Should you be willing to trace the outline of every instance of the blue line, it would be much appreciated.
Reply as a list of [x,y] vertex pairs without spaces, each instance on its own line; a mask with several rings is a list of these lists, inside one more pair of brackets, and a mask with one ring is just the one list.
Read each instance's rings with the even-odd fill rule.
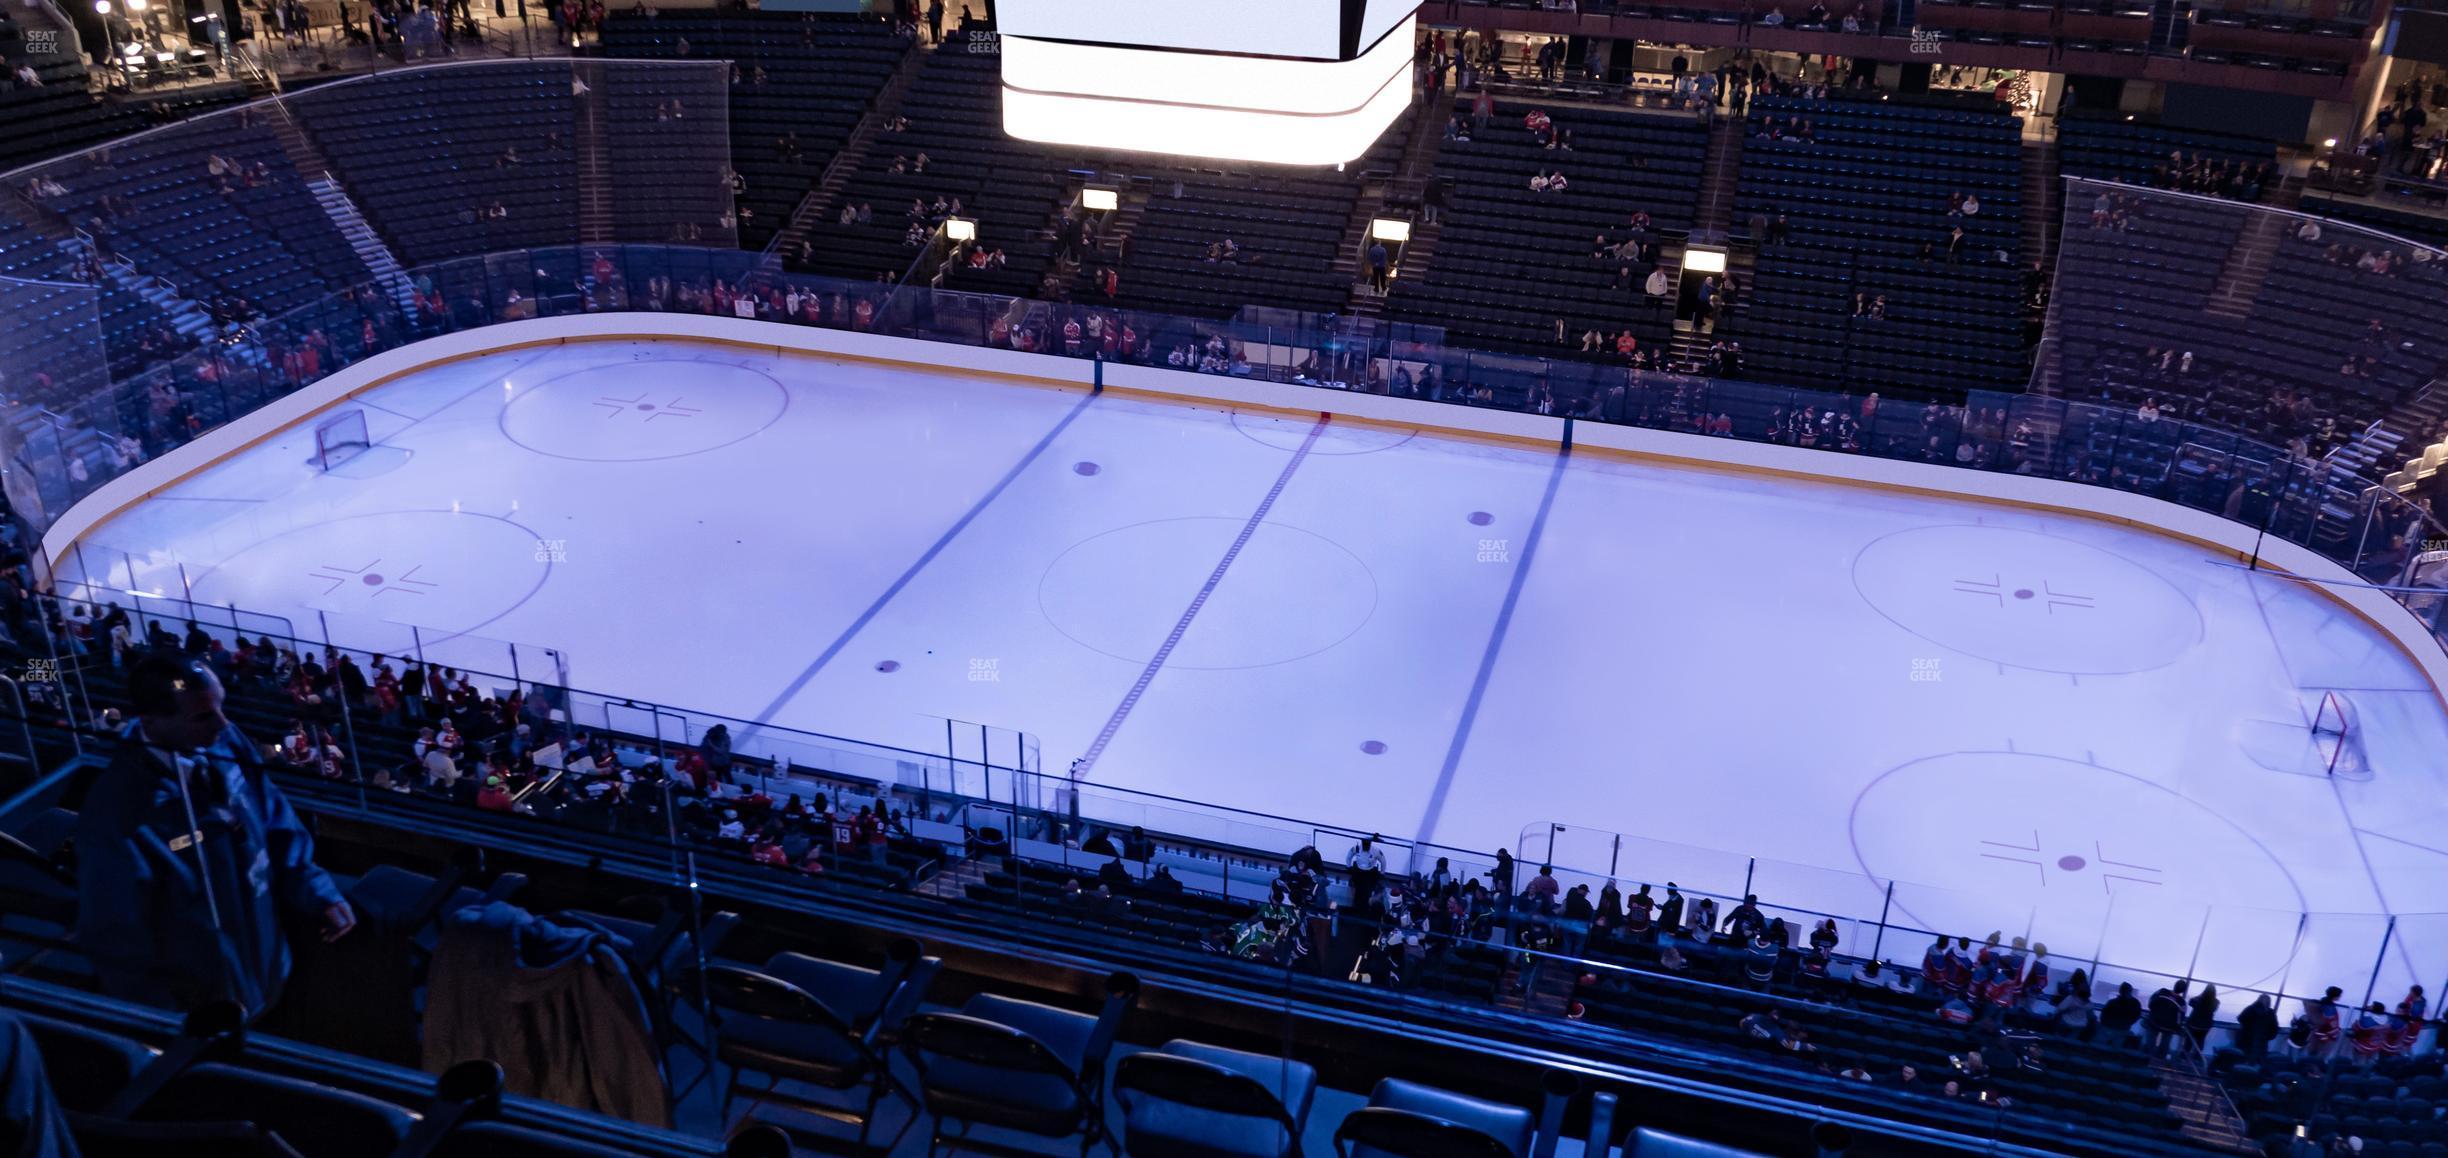
[[1430,843],[1485,696],[1505,638],[1526,582],[1570,457],[1569,446],[1559,450],[1521,556],[1480,661],[1462,713],[1418,829],[1417,843]]
[[1174,627],[1106,722],[1089,748],[1070,768],[1073,781],[1084,780],[1133,709],[1138,704],[1198,614],[1263,521],[1330,422],[1332,415],[1324,412],[1282,470],[1271,487],[1177,621]]
[[744,744],[810,682],[860,632],[939,555],[1038,458],[1096,398],[1094,394],[1083,397],[986,492],[839,635],[823,652],[792,680],[734,741],[735,746]]

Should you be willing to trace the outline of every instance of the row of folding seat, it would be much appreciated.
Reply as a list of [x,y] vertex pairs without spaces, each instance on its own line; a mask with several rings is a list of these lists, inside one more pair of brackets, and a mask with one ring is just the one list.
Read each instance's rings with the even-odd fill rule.
[[[777,229],[849,137],[911,45],[892,33],[890,23],[866,18],[806,17],[799,14],[731,13],[719,18],[615,13],[603,33],[608,51],[627,57],[677,58],[681,40],[689,41],[688,59],[730,59],[735,65],[730,91],[730,163],[748,184],[739,204],[754,210],[754,225],[743,223],[742,243],[756,249]],[[777,156],[774,143],[789,135],[798,138],[799,160]]]
[[[1445,326],[1450,342],[1490,350],[1577,359],[1582,334],[1593,329],[1611,336],[1629,327],[1644,346],[1662,346],[1672,332],[1663,316],[1652,316],[1639,284],[1647,269],[1634,269],[1628,285],[1617,285],[1618,262],[1592,259],[1597,237],[1623,241],[1635,210],[1651,215],[1650,246],[1662,246],[1667,232],[1689,227],[1706,147],[1706,126],[1695,118],[1561,106],[1544,109],[1557,131],[1572,131],[1572,149],[1544,149],[1523,125],[1535,105],[1503,101],[1487,126],[1468,140],[1443,144],[1436,175],[1452,184],[1436,253],[1423,276],[1397,280],[1387,310],[1401,320]],[[1550,169],[1563,172],[1571,183],[1563,194],[1531,191],[1530,176]],[[1559,347],[1553,324],[1564,320],[1566,337]],[[1615,358],[1611,344],[1599,357]]]
[[[1014,140],[1000,132],[1000,84],[996,57],[969,55],[963,43],[932,50],[899,107],[909,130],[877,136],[843,192],[840,204],[869,206],[873,220],[867,227],[820,223],[811,235],[814,272],[863,279],[888,271],[899,276],[917,254],[901,242],[908,223],[903,211],[914,197],[931,203],[937,196],[961,198],[964,215],[977,220],[980,245],[1005,251],[1007,266],[984,276],[972,270],[955,275],[964,290],[1004,287],[1032,294],[1051,257],[1051,246],[1041,238],[1055,210],[1066,160],[1054,150]],[[919,152],[929,156],[927,172],[889,173],[895,156],[913,164]]]
[[[1746,234],[1783,215],[1783,242],[1760,249],[1747,302],[1738,307],[1737,333],[1755,371],[1818,385],[1927,396],[1967,388],[2019,389],[2026,376],[2020,278],[1993,255],[2020,251],[2020,146],[2018,122],[2002,112],[1869,100],[1839,94],[1825,101],[1773,96],[1754,101],[1748,115],[1755,130],[1769,116],[1786,125],[1810,119],[1814,141],[1745,139],[1733,218]],[[1850,318],[1855,293],[1888,296],[1891,322],[1867,323]],[[1957,263],[1944,263],[1936,253],[1955,226],[1966,232]],[[1954,194],[1976,195],[1982,208],[1974,217],[1947,214]]]

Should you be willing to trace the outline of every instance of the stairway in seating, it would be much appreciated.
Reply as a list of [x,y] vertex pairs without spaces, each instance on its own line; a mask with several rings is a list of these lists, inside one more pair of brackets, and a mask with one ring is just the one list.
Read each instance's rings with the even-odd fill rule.
[[383,286],[406,317],[415,318],[418,307],[415,289],[400,263],[335,178],[327,171],[305,182],[318,203],[366,267]]
[[[2390,413],[2336,453],[2333,460],[2401,493],[2409,493],[2448,460],[2448,442],[2437,437],[2448,409],[2448,379],[2435,379],[2393,408]],[[2405,458],[2408,447],[2417,452]]]
[[576,156],[580,188],[579,213],[579,239],[582,244],[603,244],[615,240],[612,179],[609,163],[608,119],[604,69],[600,61],[572,59],[573,73],[589,92],[574,97],[577,107]]
[[929,52],[914,44],[907,50],[856,126],[765,247],[764,264],[769,268],[789,258],[811,232],[837,210],[837,203],[855,173],[863,166],[875,143],[901,107],[904,96],[922,70]]
[[[1350,279],[1347,312],[1373,316],[1383,311],[1385,299],[1368,284],[1364,260],[1371,224],[1393,207],[1423,206],[1444,141],[1444,127],[1456,108],[1458,96],[1449,89],[1415,107],[1398,165],[1390,178],[1365,184],[1355,202],[1333,268]],[[1421,213],[1412,212],[1412,238],[1401,254],[1395,276],[1422,277],[1435,248],[1431,236],[1442,230],[1423,221]]]
[[2171,1107],[2181,1120],[2180,1132],[2186,1138],[2217,1150],[2242,1155],[2260,1154],[2247,1132],[2246,1125],[2225,1093],[2190,1060],[2174,1063],[2154,1060],[2151,1067]]
[[917,884],[915,891],[918,895],[954,900],[966,900],[968,885],[982,882],[990,871],[986,861],[974,858],[946,859],[936,872]]
[[295,170],[302,175],[329,174],[332,167],[328,159],[282,101],[270,101],[259,106],[263,111],[253,115],[261,119],[279,142]]
[[106,257],[101,264],[106,276],[119,287],[135,294],[170,317],[172,329],[183,336],[198,339],[215,331],[211,315],[203,306],[186,296],[176,284],[140,270],[123,257]]
[[2205,307],[2206,312],[2223,317],[2240,320],[2250,316],[2253,304],[2266,281],[2284,232],[2285,219],[2274,212],[2253,215],[2228,257]]
[[[1395,178],[1368,180],[1356,196],[1343,238],[1338,246],[1332,269],[1349,280],[1346,313],[1369,316],[1382,312],[1384,299],[1369,283],[1364,256],[1370,244],[1370,227],[1377,218],[1386,215],[1390,206],[1419,203],[1425,184]],[[1415,277],[1423,265],[1415,262],[1413,254],[1405,252],[1401,264],[1412,269]],[[1414,239],[1421,227],[1414,216]]]
[[1508,961],[1499,983],[1494,1003],[1499,1009],[1532,1016],[1562,1018],[1566,1014],[1570,995],[1577,981],[1577,964],[1567,960],[1550,958],[1539,971],[1535,986],[1521,988],[1526,970],[1521,959],[1516,956]]
[[[1119,268],[1129,252],[1129,243],[1153,199],[1170,193],[1113,173],[1099,173],[1095,182],[1117,189],[1117,207],[1105,221],[1094,242],[1094,248],[1083,251],[1081,260],[1064,261],[1058,253],[1049,264],[1040,296],[1069,301],[1092,291],[1085,275],[1105,265]],[[1047,237],[1059,237],[1063,209],[1079,204],[1081,189],[1073,188],[1065,200],[1050,211],[1043,227]],[[1104,301],[1100,293],[1089,300]]]
[[1734,115],[1718,116],[1711,127],[1704,163],[1704,179],[1695,206],[1691,229],[1692,233],[1725,236],[1730,229],[1736,188],[1740,172],[1744,119]]
[[2062,221],[2064,185],[2059,173],[2059,146],[2056,140],[2027,137],[2022,143],[2021,220],[2021,265],[2027,269],[2038,263],[2045,270],[2054,259]]

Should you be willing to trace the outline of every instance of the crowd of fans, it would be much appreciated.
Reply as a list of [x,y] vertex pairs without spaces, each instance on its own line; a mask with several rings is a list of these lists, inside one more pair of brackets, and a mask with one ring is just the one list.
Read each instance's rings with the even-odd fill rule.
[[2175,150],[2164,160],[2153,166],[2148,175],[2148,184],[2154,187],[2245,201],[2256,201],[2277,184],[2278,174],[2275,161],[2249,162],[2226,158],[2214,158],[2197,151],[2189,156],[2182,150]]
[[2387,104],[2375,111],[2371,132],[2357,142],[2356,151],[2379,162],[2383,169],[2400,177],[2421,180],[2436,180],[2440,175],[2443,158],[2448,156],[2448,117],[2435,122],[2433,110],[2448,108],[2448,81],[2435,80],[2427,86],[2418,78],[2408,78],[2391,91]]
[[[1442,856],[1425,872],[1389,873],[1385,851],[1373,836],[1351,846],[1337,875],[1315,846],[1296,851],[1282,865],[1265,902],[1208,928],[1198,941],[1208,952],[1380,986],[1433,989],[1458,968],[1456,955],[1473,949],[1505,958],[1510,993],[1536,990],[1550,967],[1573,971],[1563,1017],[1585,1017],[1584,999],[1635,993],[1639,971],[1651,970],[1727,986],[1790,994],[1815,1002],[1893,1010],[1898,1000],[1989,1045],[1990,1064],[1978,1050],[1933,1061],[1928,1092],[1979,1097],[1990,1067],[2039,1069],[2042,1036],[2125,1045],[2154,1058],[2205,1057],[2214,1049],[2253,1059],[2275,1055],[2303,1068],[2350,1064],[2364,1069],[2415,1052],[2428,1022],[2425,991],[2416,985],[2393,1008],[2376,1001],[2354,1011],[2335,987],[2305,1002],[2284,1027],[2274,997],[2258,992],[2223,1030],[2218,988],[2175,979],[2144,997],[2129,983],[2096,993],[2087,968],[2059,969],[2044,946],[1992,932],[1982,943],[1939,935],[1912,968],[1845,950],[1838,922],[1828,917],[1791,924],[1748,895],[1736,903],[1686,894],[1677,886],[1561,885],[1551,865],[1530,871],[1501,849],[1484,875],[1458,874]],[[1136,828],[1118,842],[1101,830],[1069,846],[1110,860],[1090,879],[1066,878],[1060,902],[1119,919],[1141,902],[1168,903],[1183,891],[1171,874],[1135,875],[1125,863],[1145,863],[1155,844]],[[1793,1053],[1817,1049],[1787,1009],[1745,1014],[1741,1030]],[[1893,1074],[1822,1068],[1853,1080],[1911,1087],[1925,1081],[1910,1065]]]

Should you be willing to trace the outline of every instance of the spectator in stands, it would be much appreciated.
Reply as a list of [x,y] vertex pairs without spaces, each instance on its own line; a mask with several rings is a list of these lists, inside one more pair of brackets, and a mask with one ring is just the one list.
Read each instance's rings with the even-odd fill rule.
[[2185,1031],[2195,1049],[2202,1048],[2215,1024],[2219,1001],[2215,985],[2206,983],[2202,992],[2191,1000],[2185,1023]]
[[2330,986],[2321,998],[2306,1001],[2304,1014],[2297,1019],[2305,1032],[2304,1048],[2308,1056],[2318,1061],[2326,1062],[2334,1058],[2342,1044],[2343,1017],[2338,1004],[2343,990]]
[[1653,319],[1666,308],[1674,288],[1672,280],[1661,267],[1655,267],[1650,271],[1644,283],[1644,295]]
[[1717,900],[1712,897],[1704,896],[1689,908],[1689,921],[1684,931],[1689,935],[1704,942],[1710,941],[1712,932],[1719,927]]
[[1746,944],[1766,929],[1767,919],[1757,907],[1757,896],[1748,894],[1728,915],[1724,930]]
[[1354,905],[1365,910],[1373,906],[1384,876],[1385,858],[1383,852],[1376,844],[1379,837],[1373,834],[1362,839],[1349,850],[1345,861],[1350,873],[1351,894]]
[[215,998],[236,1001],[253,1016],[277,1004],[292,965],[283,917],[318,923],[327,942],[352,930],[356,917],[330,876],[313,863],[313,839],[256,761],[256,749],[222,714],[224,691],[209,667],[194,657],[154,653],[139,661],[128,677],[137,720],[90,791],[78,819],[79,947],[93,962],[107,992],[126,999],[185,1010]]
[[2248,1057],[2260,1057],[2265,1055],[2271,1042],[2278,1036],[2278,1025],[2274,1007],[2268,994],[2259,994],[2238,1016],[2238,1026],[2234,1040],[2236,1047]]
[[1550,906],[1559,898],[1562,891],[1550,865],[1541,865],[1537,873],[1524,889],[1522,895],[1544,908]]
[[2399,1004],[2394,1012],[2394,1018],[2400,1032],[2395,1051],[2401,1053],[2410,1052],[2416,1040],[2424,1028],[2427,1003],[2422,986],[2416,985],[2411,987],[2407,995]]
[[2146,1011],[2144,1026],[2146,1033],[2145,1050],[2153,1058],[2169,1057],[2182,1042],[2187,982],[2179,980],[2171,987],[2163,987],[2152,994]]
[[2367,1071],[2374,1067],[2390,1050],[2394,1037],[2391,1020],[2384,1005],[2376,1001],[2370,1003],[2355,1018],[2348,1038],[2356,1068]]
[[2143,1016],[2142,1002],[2135,996],[2131,983],[2120,983],[2117,994],[2102,1007],[2098,1021],[2098,1028],[2108,1031],[2113,1041],[2122,1042],[2128,1039],[2134,1026]]
[[1372,289],[1381,295],[1390,291],[1389,254],[1382,241],[1372,238],[1367,254],[1370,281]]

